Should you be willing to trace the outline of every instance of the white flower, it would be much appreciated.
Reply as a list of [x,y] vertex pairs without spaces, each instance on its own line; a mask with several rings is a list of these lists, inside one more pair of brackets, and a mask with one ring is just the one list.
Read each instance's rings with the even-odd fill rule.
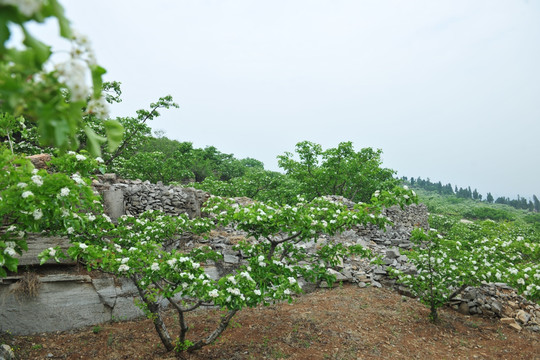
[[82,161],[86,160],[86,157],[84,155],[78,154],[75,156],[78,161]]
[[[34,175],[38,173],[38,169],[34,168],[34,169],[30,172]],[[23,125],[23,123],[20,124]]]
[[153,263],[152,263],[151,267],[150,267],[152,271],[159,271],[159,264],[155,262]]
[[260,262],[263,262],[265,259],[263,255],[261,255],[258,257],[258,261]]
[[104,160],[100,157],[96,157],[95,160],[99,163],[104,163]]
[[253,281],[253,280],[248,272],[244,271],[245,272],[241,272],[240,275],[247,279],[251,281]]
[[94,215],[90,213],[87,214],[87,219],[90,221],[94,221],[96,219],[95,215]]
[[59,80],[63,82],[69,89],[71,93],[72,100],[75,101],[85,100],[89,93],[89,88],[86,83],[87,66],[81,60],[73,58],[65,62],[55,66],[56,70],[59,76]]
[[13,250],[15,249],[11,247],[7,247],[4,249],[4,253],[12,257],[16,256],[17,254],[15,250]]
[[0,0],[0,4],[9,5],[13,6],[17,8],[19,12],[27,17],[32,17],[35,13],[39,12],[43,4],[43,0]]
[[406,190],[408,190],[409,189],[407,185],[405,185],[402,187]]
[[68,234],[72,234],[74,232],[74,228],[72,227],[68,227],[66,230]]
[[176,265],[177,260],[176,258],[172,258],[174,259],[167,260],[167,264],[172,267],[174,267],[175,263]]
[[21,198],[28,198],[30,196],[34,196],[34,194],[30,191],[27,191],[23,192],[21,196],[23,197]]
[[[123,264],[119,266],[118,271],[122,272],[126,272],[131,268],[127,265]],[[143,285],[142,281],[141,284],[142,285]]]
[[373,195],[373,196],[378,197],[380,195],[380,191],[378,190],[376,190],[374,194]]
[[43,215],[43,214],[41,209],[36,209],[35,211],[34,209],[33,216],[35,220],[37,220],[41,219]]
[[256,290],[255,288],[254,293],[259,296],[261,295],[261,291],[257,289]]
[[79,246],[82,250],[86,250],[84,249],[88,248],[88,245],[84,244],[85,243],[80,243]]
[[56,250],[54,248],[50,247],[49,246],[48,251],[50,256],[55,256],[56,252]]
[[406,199],[406,200],[410,198],[409,196],[405,194],[404,196],[403,194],[404,199]]
[[230,287],[226,289],[227,291],[228,292],[232,294],[237,296],[241,296],[242,295],[239,289],[235,288],[230,288]]
[[43,180],[41,176],[37,175],[33,175],[31,178],[31,179],[38,187],[43,185]]
[[210,297],[215,298],[219,296],[218,290],[216,289],[215,289],[211,291],[210,290],[209,295]]
[[74,173],[76,174],[73,174],[71,178],[78,184],[85,184],[84,180],[81,177],[78,173]]
[[68,196],[70,192],[70,189],[66,187],[65,187],[60,190],[60,196],[63,197]]
[[297,282],[295,278],[291,277],[288,277],[289,283],[292,285],[296,283]]
[[17,229],[15,225],[12,225],[5,231],[10,232],[11,232]]
[[[86,111],[87,113],[92,114],[101,119],[104,119],[108,117],[109,113],[109,108],[108,104],[103,97],[101,97],[97,99],[92,98],[88,103]],[[99,158],[102,161],[99,161],[97,157],[96,159],[99,163],[103,163],[103,159]]]
[[285,295],[290,295],[291,293],[292,292],[288,289],[285,289],[284,292]]
[[125,264],[129,261],[129,257],[126,257],[121,259],[121,264]]
[[103,215],[103,216],[107,222],[111,223],[112,221],[110,217],[108,215],[104,214]]
[[521,278],[517,280],[517,283],[523,285],[525,284],[525,280],[522,278]]

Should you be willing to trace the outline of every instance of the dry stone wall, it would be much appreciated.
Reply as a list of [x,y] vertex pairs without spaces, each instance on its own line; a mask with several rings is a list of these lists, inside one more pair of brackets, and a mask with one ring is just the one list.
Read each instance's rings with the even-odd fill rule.
[[150,209],[156,210],[160,210],[170,215],[178,215],[184,213],[188,214],[192,218],[201,216],[201,206],[208,199],[209,193],[192,188],[187,188],[176,186],[164,185],[160,182],[153,184],[148,181],[134,180],[125,180],[117,179],[114,174],[105,174],[94,181],[93,186],[103,195],[106,211],[113,220],[123,215],[131,215],[136,216]]

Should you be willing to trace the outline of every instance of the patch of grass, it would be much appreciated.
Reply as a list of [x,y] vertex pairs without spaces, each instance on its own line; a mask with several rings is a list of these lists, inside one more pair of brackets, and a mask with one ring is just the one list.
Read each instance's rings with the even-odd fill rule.
[[111,333],[108,334],[107,342],[107,346],[110,347],[113,345],[114,339],[113,334]]
[[10,291],[15,297],[19,297],[34,298],[38,296],[39,290],[41,286],[41,282],[38,276],[35,272],[25,271],[19,281],[17,281]]
[[101,326],[97,325],[98,326],[94,326],[92,329],[92,331],[94,334],[98,334],[103,330]]
[[481,326],[477,323],[472,321],[469,321],[465,323],[466,326],[476,329],[477,329]]
[[271,356],[272,358],[277,359],[284,359],[289,357],[291,356],[287,354],[280,349],[273,349]]

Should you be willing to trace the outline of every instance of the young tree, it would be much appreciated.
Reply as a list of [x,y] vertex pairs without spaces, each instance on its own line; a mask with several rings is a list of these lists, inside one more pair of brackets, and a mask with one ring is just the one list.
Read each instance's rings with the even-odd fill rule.
[[296,144],[296,153],[299,160],[295,160],[294,154],[288,152],[278,157],[278,165],[285,170],[286,174],[299,182],[301,187],[301,192],[310,199],[324,195],[340,195],[355,201],[368,201],[372,193],[377,190],[390,189],[399,181],[392,177],[395,173],[392,169],[382,168],[381,150],[374,150],[370,148],[364,148],[356,153],[351,142],[341,142],[337,148],[331,148],[324,151],[320,145],[307,141]]

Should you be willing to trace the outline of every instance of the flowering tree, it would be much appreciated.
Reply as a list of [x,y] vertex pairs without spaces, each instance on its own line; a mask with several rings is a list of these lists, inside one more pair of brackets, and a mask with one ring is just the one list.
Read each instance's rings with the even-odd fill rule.
[[[374,196],[372,205],[359,204],[350,210],[344,205],[321,198],[308,202],[300,198],[295,206],[272,203],[255,203],[240,208],[233,200],[214,197],[209,200],[206,209],[212,215],[208,218],[190,219],[186,216],[171,217],[156,211],[148,211],[138,218],[124,215],[115,225],[103,216],[84,216],[84,226],[76,228],[69,235],[73,245],[66,255],[84,262],[90,268],[133,279],[140,296],[140,306],[152,321],[166,350],[193,351],[211,343],[225,330],[233,316],[243,308],[292,299],[293,294],[300,292],[299,278],[314,282],[325,281],[332,285],[336,278],[326,270],[338,264],[343,257],[353,254],[369,256],[369,251],[353,244],[338,244],[330,241],[311,252],[306,245],[323,234],[331,235],[356,225],[370,223],[383,226],[390,221],[381,214],[382,207],[397,203],[403,205],[415,200],[412,192],[397,188],[393,194],[383,192]],[[236,271],[219,279],[212,279],[204,272],[204,265],[222,256],[205,246],[182,252],[170,246],[176,235],[183,233],[205,234],[218,226],[232,226],[245,232],[250,240],[242,241],[235,247],[245,258]],[[184,314],[202,306],[218,306],[226,312],[215,330],[198,341],[187,340],[188,328]],[[162,318],[162,301],[167,302],[177,311],[180,331],[174,341]],[[40,256],[43,263],[52,257],[59,259],[65,256],[58,247],[45,250]]]
[[518,225],[509,223],[497,223],[490,221],[469,224],[453,221],[447,217],[435,216],[429,220],[433,226],[440,225],[444,233],[432,229],[426,232],[420,229],[414,229],[411,239],[415,245],[413,251],[407,252],[407,256],[419,271],[415,276],[391,268],[391,272],[403,284],[409,287],[420,300],[431,308],[430,317],[435,322],[438,318],[437,309],[446,304],[468,286],[478,286],[482,281],[493,282],[503,282],[513,287],[520,293],[535,302],[540,300],[540,245],[532,239],[526,231]]

